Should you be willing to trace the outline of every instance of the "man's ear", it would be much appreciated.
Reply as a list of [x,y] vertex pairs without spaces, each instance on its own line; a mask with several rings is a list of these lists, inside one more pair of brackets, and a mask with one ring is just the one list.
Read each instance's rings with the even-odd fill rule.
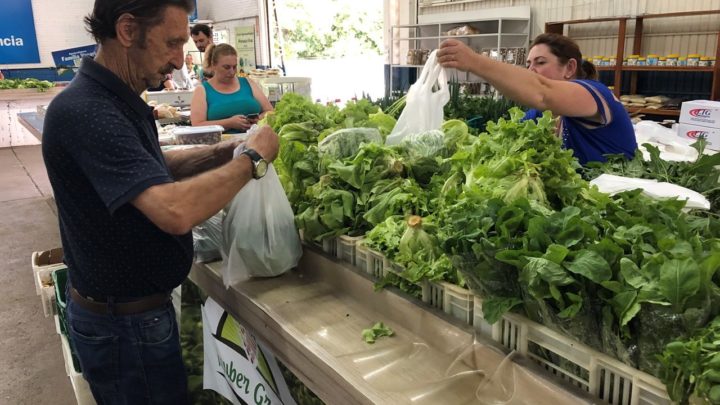
[[136,23],[135,18],[132,14],[126,13],[120,16],[115,24],[116,34],[117,39],[124,47],[128,48],[137,40],[137,35],[138,27]]

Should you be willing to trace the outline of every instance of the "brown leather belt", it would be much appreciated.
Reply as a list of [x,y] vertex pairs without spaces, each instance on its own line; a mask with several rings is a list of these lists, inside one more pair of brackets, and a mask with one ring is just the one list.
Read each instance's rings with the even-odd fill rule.
[[106,302],[95,301],[85,297],[78,292],[75,288],[71,288],[70,293],[73,301],[79,306],[87,310],[98,314],[105,315],[112,313],[116,315],[130,315],[137,314],[159,308],[168,303],[171,299],[170,294],[156,294],[138,299],[130,302],[117,302],[110,304]]

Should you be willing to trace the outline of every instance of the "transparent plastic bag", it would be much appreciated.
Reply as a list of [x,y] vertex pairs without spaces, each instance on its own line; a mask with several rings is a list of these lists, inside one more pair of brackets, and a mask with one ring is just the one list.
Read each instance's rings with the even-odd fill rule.
[[428,58],[418,79],[410,88],[406,97],[406,105],[393,130],[386,140],[386,145],[396,145],[403,141],[407,136],[432,130],[437,130],[441,128],[444,118],[444,107],[450,97],[445,69],[437,61],[437,51],[433,51]]
[[273,165],[269,165],[266,176],[258,180],[250,180],[238,193],[227,208],[227,213],[223,225],[223,241],[222,252],[224,261],[223,280],[227,288],[237,282],[246,280],[251,277],[272,277],[282,274],[296,266],[302,254],[302,249],[292,210]]
[[222,244],[222,235],[224,212],[221,211],[201,224],[196,226],[192,229],[193,241],[193,245],[197,262],[209,262],[221,259],[220,248]]

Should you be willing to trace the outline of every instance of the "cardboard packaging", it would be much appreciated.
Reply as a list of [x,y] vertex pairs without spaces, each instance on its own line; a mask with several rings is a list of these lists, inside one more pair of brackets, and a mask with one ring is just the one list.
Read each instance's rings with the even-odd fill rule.
[[716,101],[702,100],[691,101],[683,102],[681,106],[681,112],[679,120],[680,123],[696,125],[713,128],[720,128],[720,102]]
[[692,140],[696,140],[700,138],[705,138],[707,142],[707,149],[720,150],[720,128],[715,128],[697,125],[682,123],[678,124],[678,136]]

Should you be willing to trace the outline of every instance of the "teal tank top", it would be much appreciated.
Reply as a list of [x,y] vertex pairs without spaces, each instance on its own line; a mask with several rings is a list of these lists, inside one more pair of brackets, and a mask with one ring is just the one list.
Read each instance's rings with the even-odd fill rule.
[[207,110],[207,120],[211,121],[223,119],[236,115],[246,115],[256,113],[261,113],[262,109],[258,101],[254,98],[250,84],[246,78],[239,77],[240,89],[234,93],[226,94],[221,93],[216,90],[206,81],[202,82],[206,92]]

